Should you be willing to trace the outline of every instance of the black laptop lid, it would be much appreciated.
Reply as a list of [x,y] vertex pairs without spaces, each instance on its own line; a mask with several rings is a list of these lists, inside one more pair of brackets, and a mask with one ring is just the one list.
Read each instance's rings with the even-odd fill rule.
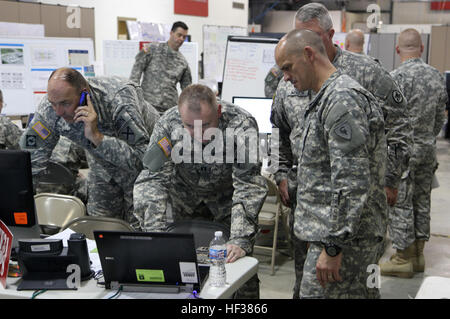
[[109,289],[112,281],[127,285],[136,285],[181,286],[188,284],[199,285],[199,275],[193,234],[138,232],[100,231],[94,231],[95,238],[105,281],[105,287]]
[[31,163],[31,157],[29,152],[18,150],[0,150],[0,219],[9,227],[23,227],[28,228],[34,226],[37,222],[33,190]]

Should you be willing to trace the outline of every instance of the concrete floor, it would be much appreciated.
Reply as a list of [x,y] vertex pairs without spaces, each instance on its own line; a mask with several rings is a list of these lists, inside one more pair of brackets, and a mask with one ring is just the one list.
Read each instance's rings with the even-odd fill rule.
[[[411,299],[415,297],[423,281],[426,276],[433,276],[450,277],[450,214],[448,210],[450,206],[450,141],[440,138],[437,143],[437,150],[439,165],[436,175],[440,186],[432,191],[431,202],[431,231],[432,235],[429,242],[426,244],[424,252],[426,263],[425,272],[416,274],[412,279],[405,279],[381,276],[381,299]],[[271,276],[270,259],[270,253],[256,248],[254,256],[260,261],[258,274],[261,282],[260,287],[260,297],[263,299],[291,299],[293,286],[295,281],[294,264],[293,260],[284,253],[277,253],[276,258],[275,275]],[[381,261],[384,261],[390,257],[394,251],[389,244]],[[287,250],[281,250],[281,252],[287,252]]]

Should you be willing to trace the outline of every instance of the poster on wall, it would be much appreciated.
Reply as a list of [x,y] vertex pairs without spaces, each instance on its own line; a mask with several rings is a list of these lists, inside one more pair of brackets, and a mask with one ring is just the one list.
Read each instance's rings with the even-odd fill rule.
[[208,0],[174,0],[174,13],[177,14],[191,15],[195,16],[208,17]]

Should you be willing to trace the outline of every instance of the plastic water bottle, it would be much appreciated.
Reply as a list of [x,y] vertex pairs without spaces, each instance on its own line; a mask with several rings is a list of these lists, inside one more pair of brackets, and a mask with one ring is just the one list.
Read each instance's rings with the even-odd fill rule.
[[215,238],[210,242],[209,251],[209,256],[211,263],[209,273],[210,285],[214,287],[221,287],[225,286],[226,282],[226,267],[225,269],[227,250],[225,241],[223,238],[223,234],[220,230],[215,233]]

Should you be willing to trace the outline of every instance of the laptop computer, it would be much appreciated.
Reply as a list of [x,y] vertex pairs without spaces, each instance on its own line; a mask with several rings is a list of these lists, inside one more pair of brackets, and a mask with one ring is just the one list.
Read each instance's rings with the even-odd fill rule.
[[199,291],[205,279],[205,274],[200,275],[198,266],[193,234],[186,234],[159,232],[158,233],[148,232],[95,231],[94,236],[101,263],[106,289],[122,289],[122,291],[168,293],[175,293]]

